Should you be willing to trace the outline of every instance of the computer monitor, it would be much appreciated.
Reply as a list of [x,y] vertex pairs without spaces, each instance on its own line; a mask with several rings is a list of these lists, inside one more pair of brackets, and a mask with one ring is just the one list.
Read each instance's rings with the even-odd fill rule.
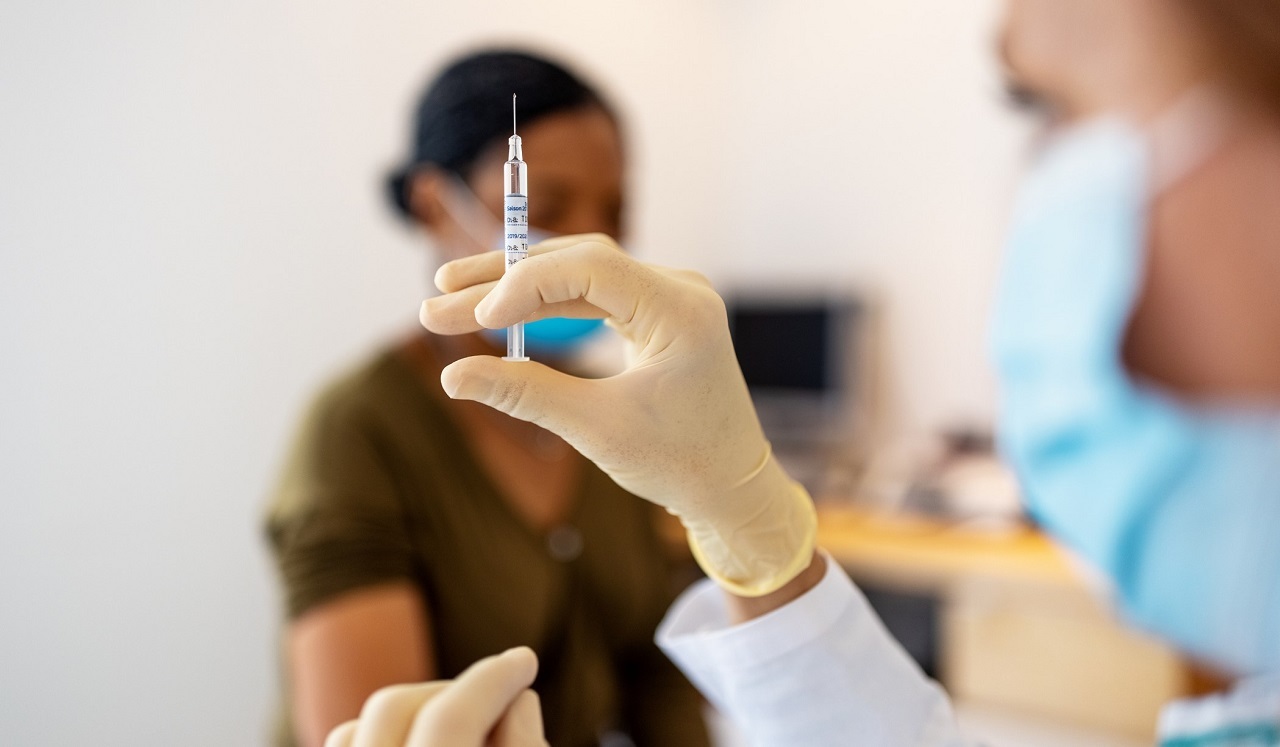
[[853,439],[857,414],[858,368],[863,304],[849,294],[801,293],[790,295],[737,292],[726,297],[730,327],[738,360],[769,437],[776,442],[798,443]]

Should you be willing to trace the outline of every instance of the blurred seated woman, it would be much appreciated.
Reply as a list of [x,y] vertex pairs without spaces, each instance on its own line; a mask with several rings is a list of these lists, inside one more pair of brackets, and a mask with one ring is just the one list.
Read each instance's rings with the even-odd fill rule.
[[[269,513],[267,528],[284,587],[288,618],[284,644],[288,707],[279,743],[318,747],[332,727],[356,716],[368,695],[389,684],[455,677],[473,661],[521,644],[535,649],[543,665],[534,688],[541,697],[549,742],[560,747],[595,745],[608,733],[625,733],[638,745],[707,745],[698,696],[653,644],[654,629],[678,590],[679,560],[666,551],[658,530],[666,515],[627,493],[555,435],[475,403],[450,400],[440,389],[440,369],[457,359],[476,354],[502,354],[502,336],[437,337],[421,331],[390,346],[322,391],[305,417]],[[535,233],[622,233],[624,158],[619,123],[602,97],[561,66],[527,54],[499,51],[472,55],[451,64],[427,87],[418,109],[413,156],[390,180],[395,206],[424,229],[441,262],[502,247],[503,169],[511,127],[511,93],[518,93],[523,154],[530,165],[530,224]],[[527,326],[530,355],[563,368],[572,366],[576,348],[600,326],[595,320],[545,320]]]

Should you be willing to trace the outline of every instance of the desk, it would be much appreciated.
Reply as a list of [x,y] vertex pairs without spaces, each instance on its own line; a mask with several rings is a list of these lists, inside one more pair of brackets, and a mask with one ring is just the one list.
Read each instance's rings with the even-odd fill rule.
[[908,591],[942,592],[952,585],[979,577],[1014,582],[1034,583],[1054,587],[1080,587],[1082,581],[1065,554],[1040,531],[1021,525],[989,529],[943,523],[933,518],[909,514],[878,512],[845,506],[819,504],[818,543],[853,574]]
[[1168,646],[1121,625],[1068,556],[1035,528],[1016,526],[995,530],[950,525],[928,517],[883,513],[820,502],[818,543],[857,580],[891,590],[937,595],[942,607],[940,624],[941,680],[958,701],[1011,709],[1031,715],[1151,740],[1159,708],[1168,700],[1191,693],[1195,680],[1189,668]]

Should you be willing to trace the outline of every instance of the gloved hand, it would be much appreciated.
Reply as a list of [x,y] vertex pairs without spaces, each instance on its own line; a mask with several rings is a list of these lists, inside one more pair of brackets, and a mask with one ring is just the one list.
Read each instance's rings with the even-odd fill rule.
[[579,379],[534,362],[510,362],[486,355],[460,360],[443,369],[441,383],[450,397],[478,401],[558,434],[630,492],[667,508],[684,522],[696,558],[707,574],[731,592],[744,596],[760,596],[778,589],[808,566],[812,558],[816,521],[811,499],[776,463],[761,429],[733,351],[723,301],[699,274],[642,264],[624,253],[606,235],[564,236],[532,247],[529,258],[505,271],[504,255],[495,251],[454,261],[439,269],[435,282],[445,295],[424,302],[420,316],[425,327],[439,334],[469,333],[485,327],[497,330],[519,321],[558,316],[604,318],[628,343],[628,367],[620,375],[598,380]]
[[528,689],[537,673],[537,658],[528,648],[517,648],[482,660],[471,666],[454,681],[391,686],[377,691],[366,702],[358,719],[339,726],[326,738],[325,747],[516,747],[546,747],[539,702],[536,694]]

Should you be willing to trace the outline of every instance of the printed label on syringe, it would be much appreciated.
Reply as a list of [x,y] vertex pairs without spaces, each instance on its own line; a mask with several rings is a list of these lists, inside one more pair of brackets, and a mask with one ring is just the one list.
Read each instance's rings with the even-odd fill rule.
[[506,263],[508,267],[528,257],[528,234],[527,197],[522,195],[507,195],[504,202],[505,226],[505,245]]

